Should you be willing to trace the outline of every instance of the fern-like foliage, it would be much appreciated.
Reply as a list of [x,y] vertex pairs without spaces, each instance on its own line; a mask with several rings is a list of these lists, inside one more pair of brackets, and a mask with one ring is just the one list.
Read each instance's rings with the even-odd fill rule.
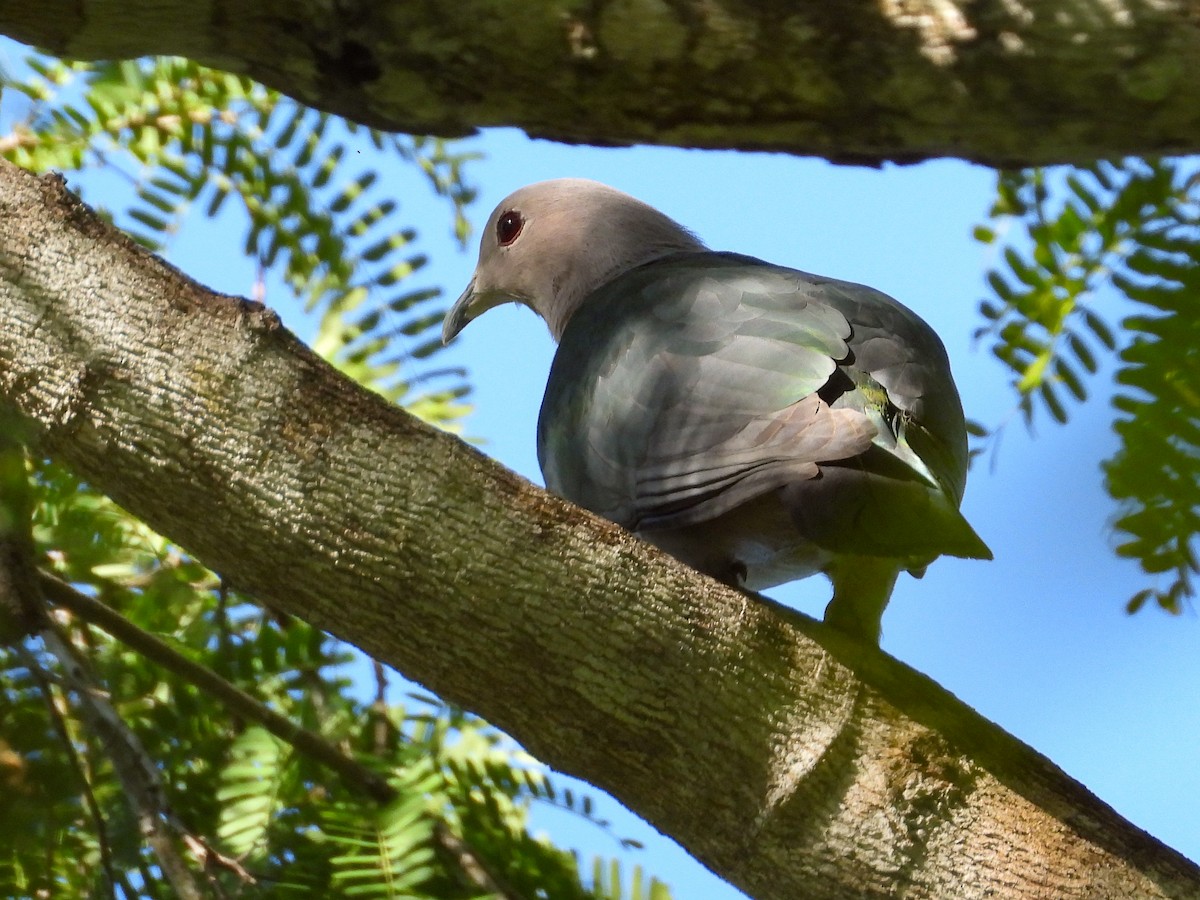
[[261,855],[267,844],[271,823],[277,817],[288,746],[260,726],[251,726],[235,739],[229,749],[228,761],[221,771],[216,798],[220,806],[217,835],[223,846],[241,860]]
[[463,181],[462,168],[472,155],[454,151],[439,139],[392,135],[360,127],[296,103],[245,77],[219,72],[176,57],[119,62],[69,63],[37,56],[29,58],[30,77],[5,79],[0,87],[28,98],[28,108],[0,140],[0,152],[11,161],[36,171],[133,164],[131,205],[117,221],[151,249],[162,250],[193,208],[214,218],[232,198],[248,219],[242,250],[276,277],[320,319],[314,349],[354,378],[435,424],[449,425],[466,410],[458,401],[468,392],[461,370],[441,371],[429,390],[430,373],[411,371],[407,363],[425,358],[440,347],[436,328],[443,313],[437,288],[406,288],[405,279],[426,264],[426,256],[412,250],[416,230],[397,223],[398,201],[382,190],[379,172],[363,149],[413,164],[450,204],[456,234],[462,241],[468,231],[463,209],[474,193]]
[[622,875],[621,865],[617,860],[606,861],[598,857],[593,862],[592,890],[595,897],[605,900],[670,900],[669,888],[663,883],[652,877],[648,879],[640,866],[634,866],[627,888]]
[[333,886],[348,896],[384,898],[394,900],[429,896],[425,889],[438,872],[433,844],[435,819],[430,813],[430,799],[440,791],[443,781],[430,758],[422,755],[396,773],[389,783],[396,793],[395,799],[386,805],[367,808],[361,803],[353,802],[331,805],[322,812],[323,830],[339,851],[332,859]]
[[[1200,528],[1200,175],[1194,162],[1133,159],[1120,164],[1102,162],[1068,172],[1031,170],[1001,174],[992,218],[1009,228],[1002,266],[987,273],[995,297],[981,302],[980,311],[987,322],[976,335],[991,340],[993,353],[1008,367],[1027,423],[1039,405],[1060,423],[1068,419],[1067,399],[1086,400],[1088,376],[1099,370],[1098,353],[1117,349],[1118,337],[1093,307],[1097,290],[1113,287],[1138,306],[1122,323],[1122,347],[1118,359],[1115,428],[1123,443],[1119,452],[1104,464],[1108,491],[1120,506],[1114,525],[1119,535],[1118,554],[1138,561],[1157,583],[1138,592],[1127,604],[1132,613],[1152,599],[1160,608],[1177,613],[1195,593],[1196,536]],[[975,235],[986,244],[998,241],[997,229],[980,226]]]

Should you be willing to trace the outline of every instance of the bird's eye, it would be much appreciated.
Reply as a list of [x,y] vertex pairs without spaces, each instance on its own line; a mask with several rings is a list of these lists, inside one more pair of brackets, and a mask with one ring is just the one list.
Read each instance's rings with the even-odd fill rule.
[[500,246],[507,246],[513,243],[521,233],[525,222],[523,217],[517,210],[510,210],[503,213],[497,221],[496,228],[497,240]]

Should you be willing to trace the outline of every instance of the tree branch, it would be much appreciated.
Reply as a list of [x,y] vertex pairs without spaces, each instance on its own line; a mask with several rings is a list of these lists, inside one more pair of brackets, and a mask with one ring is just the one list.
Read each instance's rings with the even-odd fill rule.
[[38,446],[250,594],[337,635],[506,730],[542,759],[611,792],[718,872],[756,897],[940,896],[1193,897],[1200,891],[1200,869],[1128,823],[1047,761],[902,664],[827,632],[819,623],[701,577],[618,528],[546,494],[451,436],[435,431],[344,378],[304,347],[262,306],[206,291],[98,220],[53,177],[40,179],[0,164],[0,402],[34,422]]
[[589,3],[499,4],[478,0],[444,4],[246,0],[231,15],[223,4],[178,0],[10,0],[0,8],[0,32],[67,57],[94,59],[176,54],[249,75],[302,101],[366,124],[410,133],[466,134],[481,126],[517,125],[533,136],[600,144],[649,143],[784,151],[866,163],[955,156],[1000,166],[1126,155],[1182,154],[1200,149],[1200,22],[1194,0],[1048,0],[1035,6],[1002,0],[882,0],[872,3],[733,3],[726,0],[599,0]]

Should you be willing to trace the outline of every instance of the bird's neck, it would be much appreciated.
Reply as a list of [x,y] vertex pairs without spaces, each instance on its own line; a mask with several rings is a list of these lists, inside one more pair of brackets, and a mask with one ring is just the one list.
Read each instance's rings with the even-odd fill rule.
[[653,245],[640,247],[637,252],[598,261],[602,263],[589,271],[577,270],[568,273],[559,285],[557,298],[543,316],[555,342],[559,342],[571,319],[578,310],[590,302],[600,288],[629,271],[638,267],[662,258],[680,253],[703,251],[706,246],[689,233],[680,229],[679,233]]

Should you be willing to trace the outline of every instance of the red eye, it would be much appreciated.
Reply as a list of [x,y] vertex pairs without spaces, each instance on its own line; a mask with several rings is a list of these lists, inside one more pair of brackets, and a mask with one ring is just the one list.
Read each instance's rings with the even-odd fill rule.
[[500,246],[507,246],[513,243],[521,233],[524,225],[524,218],[517,210],[510,210],[503,213],[497,221],[496,228],[497,240]]

